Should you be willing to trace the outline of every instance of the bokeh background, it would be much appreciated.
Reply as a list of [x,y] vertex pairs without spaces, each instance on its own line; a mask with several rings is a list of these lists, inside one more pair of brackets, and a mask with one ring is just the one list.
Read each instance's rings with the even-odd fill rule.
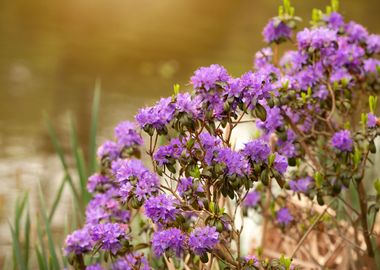
[[[223,65],[236,77],[251,68],[254,53],[264,45],[260,32],[270,17],[276,15],[280,0],[67,0],[1,0],[0,5],[0,201],[0,264],[5,255],[9,254],[10,240],[8,221],[12,216],[15,198],[27,190],[33,206],[40,182],[45,194],[49,195],[57,189],[57,184],[62,175],[58,159],[55,155],[43,119],[44,112],[53,119],[61,138],[69,144],[67,134],[68,113],[72,113],[76,118],[81,143],[86,145],[89,131],[91,99],[96,78],[101,78],[102,90],[98,142],[112,135],[112,127],[122,120],[132,119],[138,108],[152,103],[157,97],[171,95],[174,83],[179,83],[185,88],[192,73],[197,67],[218,63]],[[341,11],[347,19],[356,21],[368,27],[371,32],[380,33],[380,0],[341,0]],[[326,0],[293,0],[297,15],[304,18],[303,24],[309,22],[312,7],[322,8],[330,2]],[[65,210],[63,206],[62,220],[55,221],[62,224]]]

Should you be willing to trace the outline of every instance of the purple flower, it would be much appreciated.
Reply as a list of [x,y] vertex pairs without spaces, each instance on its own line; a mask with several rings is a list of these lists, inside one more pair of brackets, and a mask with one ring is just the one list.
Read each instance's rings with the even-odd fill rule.
[[298,32],[297,37],[298,44],[300,48],[305,49],[309,47],[313,49],[320,49],[328,47],[330,47],[333,41],[334,43],[337,39],[337,35],[335,30],[320,27],[320,28],[311,29],[311,30],[306,28],[302,31]]
[[296,156],[297,153],[296,148],[294,144],[296,137],[295,133],[290,129],[288,129],[287,132],[286,140],[279,139],[277,143],[279,148],[278,151],[281,154],[289,158]]
[[152,245],[153,251],[156,256],[162,256],[166,252],[171,252],[179,258],[183,252],[185,248],[185,243],[186,237],[184,233],[179,229],[175,228],[171,228],[171,229],[159,231],[154,233],[152,239]]
[[114,255],[119,251],[122,246],[121,241],[130,239],[129,238],[126,233],[127,225],[123,224],[115,223],[103,223],[101,224],[94,225],[91,231],[91,236],[93,241],[100,243],[102,249],[106,251],[110,251]]
[[169,160],[174,160],[179,159],[184,149],[183,145],[182,144],[178,138],[173,138],[168,145],[160,146],[154,155],[154,158],[156,162],[157,162],[159,166],[162,166],[168,163],[170,163]]
[[344,26],[344,20],[341,14],[340,14],[336,12],[333,12],[324,18],[324,19],[327,23],[329,27],[335,30],[339,30],[340,28]]
[[140,178],[136,186],[135,194],[137,198],[141,201],[142,199],[146,199],[150,196],[154,194],[158,191],[159,185],[160,185],[158,176],[154,173],[148,171],[142,176],[144,177]]
[[274,162],[274,167],[279,173],[284,174],[286,172],[288,165],[287,158],[284,156],[277,154],[276,155]]
[[266,162],[268,157],[270,153],[270,149],[267,143],[264,141],[260,139],[256,139],[246,144],[243,150],[244,155],[248,158],[254,162]]
[[116,198],[119,191],[116,189],[109,189],[104,193],[100,193],[95,195],[88,204],[86,210],[86,224],[97,224],[101,222],[109,222],[112,220],[120,222],[126,222],[130,219],[130,214],[128,210],[122,209],[120,202]]
[[[183,197],[185,196],[185,193],[190,192],[192,193],[195,192],[199,193],[204,192],[202,185],[198,182],[195,182],[194,179],[195,178],[189,177],[185,178],[181,178],[178,184],[178,188],[177,189],[180,196]],[[193,194],[192,194],[193,196],[195,195]]]
[[162,194],[155,197],[150,197],[145,203],[145,212],[146,216],[150,218],[154,223],[160,222],[165,224],[174,221],[179,211],[176,207],[176,204],[178,204],[177,200],[175,200],[173,196],[171,196],[164,194]]
[[369,128],[373,128],[376,127],[377,123],[377,118],[374,114],[370,113],[368,113],[367,116],[367,125]]
[[144,254],[130,253],[119,259],[112,265],[112,270],[133,270],[137,269],[142,270],[151,270],[151,269],[148,262],[144,256]]
[[70,254],[70,253],[79,254],[77,255],[82,254],[91,251],[93,247],[93,242],[90,236],[88,227],[84,227],[84,228],[76,230],[66,237],[65,244],[64,252],[66,256]]
[[380,60],[374,59],[375,58],[371,58],[364,60],[364,71],[368,73],[373,73],[377,74],[377,68],[379,68],[380,66]]
[[162,98],[161,97],[160,101],[155,104],[155,106],[140,109],[138,114],[135,116],[136,120],[142,129],[143,128],[147,133],[149,128],[153,128],[160,132],[164,129],[166,125],[170,122],[174,114],[175,108],[172,102],[172,97]]
[[297,181],[293,180],[289,181],[289,185],[291,190],[297,192],[301,192],[305,193],[309,190],[310,186],[312,183],[312,178],[310,177],[306,177],[304,178],[298,179]]
[[97,153],[98,158],[101,159],[105,157],[107,157],[111,160],[114,160],[118,158],[121,150],[119,145],[116,143],[112,141],[106,141],[98,148]]
[[268,23],[263,30],[262,34],[265,42],[270,43],[274,42],[279,43],[285,40],[290,39],[292,34],[292,30],[291,28],[287,26],[287,24],[281,21],[279,21],[275,19],[271,19]]
[[111,181],[110,180],[107,176],[101,174],[95,173],[97,174],[94,174],[88,178],[87,188],[89,192],[93,193],[98,188],[106,188],[106,187],[111,185]]
[[267,47],[262,49],[255,54],[255,58],[254,63],[255,69],[258,69],[263,68],[268,65],[272,62],[273,54],[273,52],[271,48],[269,47]]
[[285,226],[289,224],[289,223],[293,221],[293,217],[288,209],[288,208],[284,207],[286,208],[281,208],[277,213],[277,220],[281,225],[285,225]]
[[367,31],[363,26],[352,21],[346,25],[346,29],[345,30],[350,40],[357,42],[364,41],[366,40],[368,36],[368,32]]
[[205,253],[206,252],[211,251],[219,241],[218,236],[219,238],[219,233],[217,232],[215,227],[206,226],[201,228],[199,227],[194,229],[191,233],[188,241],[188,245],[191,250],[197,255],[201,255]]
[[367,39],[367,51],[372,54],[375,54],[380,53],[380,35],[371,34]]
[[116,180],[119,182],[123,183],[127,181],[129,181],[138,180],[142,178],[144,174],[148,171],[140,160],[136,159],[130,159],[128,160],[122,160],[118,165],[115,171]]
[[221,140],[217,137],[215,137],[210,134],[206,132],[202,132],[199,136],[200,141],[202,145],[201,149],[202,148],[203,148],[205,152],[205,162],[209,165],[211,165],[213,159],[216,152],[219,148],[221,145]]
[[158,191],[159,183],[159,179],[157,175],[153,173],[146,169],[140,160],[134,159],[124,160],[114,165],[113,163],[113,169],[115,172],[116,180],[122,184],[123,192],[122,196],[126,199],[125,196],[130,195],[132,191],[131,185],[124,185],[129,181],[132,186],[135,187],[134,193],[139,200],[146,199],[152,194]]
[[104,270],[104,268],[99,264],[93,264],[88,266],[87,265],[86,270]]
[[351,132],[348,130],[342,130],[340,131],[335,133],[332,138],[331,141],[332,146],[338,150],[343,151],[352,151],[353,145],[353,141],[351,137]]
[[143,143],[142,137],[136,132],[136,124],[128,121],[125,121],[118,124],[115,129],[115,136],[117,140],[118,144],[122,145],[124,147],[129,147],[136,146],[144,144]]
[[235,174],[239,176],[242,176],[246,174],[249,174],[249,166],[247,161],[244,157],[241,152],[237,152],[227,147],[226,148],[222,148],[218,151],[217,155],[214,160],[219,163],[225,164],[226,168],[226,173],[231,176],[231,175]]
[[260,262],[256,256],[252,255],[246,255],[248,256],[244,257],[245,265],[254,266],[255,266],[258,270],[260,266]]
[[243,203],[245,207],[253,207],[257,206],[257,205],[260,201],[261,197],[260,193],[256,191],[253,191],[248,193]]
[[194,75],[191,78],[191,82],[196,89],[204,89],[207,91],[216,87],[218,83],[227,82],[230,78],[225,68],[219,65],[214,64],[208,67],[202,67],[195,71]]
[[267,116],[265,121],[257,120],[256,123],[257,127],[264,130],[268,134],[273,132],[279,127],[283,125],[283,117],[282,117],[280,108],[276,107],[271,108],[267,107],[266,106]]
[[181,93],[176,96],[176,100],[175,107],[177,112],[183,112],[187,113],[193,117],[193,118],[197,118],[200,116],[201,112],[200,110],[202,105],[201,100],[199,96],[192,97],[189,93]]

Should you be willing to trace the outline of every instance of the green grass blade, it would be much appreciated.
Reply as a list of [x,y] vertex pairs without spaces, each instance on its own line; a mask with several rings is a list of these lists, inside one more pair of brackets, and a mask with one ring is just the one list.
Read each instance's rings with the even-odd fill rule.
[[18,237],[14,228],[9,224],[11,232],[12,237],[12,241],[14,256],[15,260],[14,265],[17,265],[17,268],[21,270],[26,270],[27,268],[25,262],[25,261],[22,255],[20,243]]
[[51,209],[49,215],[49,222],[51,222],[54,216],[54,215],[59,203],[62,196],[63,191],[66,183],[68,179],[67,174],[62,180],[56,195]]
[[48,244],[50,256],[49,257],[51,260],[51,264],[52,268],[49,269],[55,269],[59,270],[61,268],[60,267],[54,245],[54,241],[53,239],[50,225],[46,209],[45,201],[40,187],[39,194],[40,192],[40,201],[42,216],[44,223],[45,228],[47,237],[48,239]]
[[78,193],[74,184],[71,176],[69,172],[69,168],[65,158],[64,152],[62,147],[60,143],[59,142],[57,134],[51,122],[47,116],[45,116],[45,122],[51,139],[55,150],[57,154],[58,155],[69,183],[75,198],[78,204],[80,203],[80,199]]
[[24,228],[24,237],[25,241],[24,246],[24,254],[26,267],[28,267],[29,260],[30,246],[30,234],[31,224],[29,210],[26,215],[26,218]]
[[88,203],[89,197],[90,197],[86,187],[87,181],[87,175],[85,163],[82,150],[78,143],[78,138],[74,120],[71,116],[70,119],[71,127],[70,131],[70,135],[72,150],[74,154],[74,158],[76,163],[76,168],[78,175],[78,176],[80,183],[80,187],[82,202],[84,205]]
[[35,251],[36,251],[36,255],[38,264],[40,270],[46,270],[47,268],[47,266],[43,256],[41,253],[41,252],[38,247],[39,246],[36,246]]
[[89,142],[89,174],[91,174],[95,172],[96,168],[96,142],[97,128],[99,112],[100,98],[101,85],[100,80],[96,80],[95,87],[94,97],[93,99],[91,117],[91,125]]
[[28,194],[26,192],[24,196],[21,200],[21,203],[17,198],[15,214],[16,212],[15,219],[15,231],[17,238],[18,240],[19,238],[20,232],[20,228],[21,218],[24,211],[25,207],[27,203]]
[[[41,251],[39,251],[39,253],[41,256],[41,263],[39,262],[40,267],[43,266],[43,269],[47,269],[47,259],[48,255],[45,249],[45,245],[43,240],[43,236],[42,227],[38,219],[37,222],[37,228],[38,238],[41,249]],[[37,248],[38,250],[38,247]]]

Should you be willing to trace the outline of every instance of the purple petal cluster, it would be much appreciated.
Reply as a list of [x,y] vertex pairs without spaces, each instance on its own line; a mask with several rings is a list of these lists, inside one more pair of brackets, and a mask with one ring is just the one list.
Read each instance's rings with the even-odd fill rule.
[[106,176],[98,173],[96,173],[94,174],[88,178],[87,187],[88,191],[92,193],[96,191],[98,189],[108,189],[112,184],[111,180]]
[[179,159],[179,158],[184,150],[184,146],[183,145],[178,138],[173,138],[168,145],[160,146],[154,155],[154,158],[158,165],[161,166],[170,163],[169,160],[174,160]]
[[120,194],[125,201],[128,196],[135,195],[140,201],[147,198],[152,194],[158,191],[159,183],[159,179],[156,174],[151,172],[144,166],[140,160],[134,159],[127,160],[123,160],[113,165],[113,169],[115,172],[116,180],[121,184],[120,188],[122,192]]
[[216,88],[218,83],[223,83],[227,82],[230,78],[225,68],[219,65],[214,64],[208,67],[202,67],[195,71],[194,75],[191,78],[191,82],[196,89],[203,89],[207,91]]
[[143,254],[131,253],[130,253],[119,259],[112,265],[112,270],[133,270],[137,269],[142,270],[151,270],[151,268],[147,260],[144,256]]
[[366,42],[367,44],[367,49],[368,53],[372,54],[376,54],[380,53],[380,35],[370,34],[372,35],[369,35]]
[[175,220],[176,216],[179,212],[176,206],[178,204],[177,200],[173,197],[165,194],[162,194],[155,197],[150,197],[145,203],[145,212],[146,216],[150,218],[154,223],[161,223],[166,224],[171,222]]
[[126,232],[127,225],[118,223],[104,223],[98,224],[93,226],[91,230],[91,236],[92,240],[100,244],[101,248],[106,251],[110,251],[112,254],[116,254],[120,250],[121,246],[121,240],[128,240],[129,238]]
[[319,27],[321,28],[309,29],[306,28],[302,31],[298,32],[297,37],[297,41],[300,48],[305,49],[305,48],[320,49],[324,48],[329,47],[337,40],[337,35],[336,30],[328,29],[329,28]]
[[143,143],[142,137],[136,132],[136,127],[135,123],[127,121],[125,121],[118,124],[115,129],[115,135],[118,144],[123,146],[124,147],[131,147],[136,146],[144,144]]
[[377,120],[378,120],[376,116],[374,114],[370,113],[368,113],[367,116],[367,125],[369,128],[373,128],[377,126]]
[[166,125],[170,122],[173,116],[175,109],[174,105],[171,97],[167,98],[163,98],[152,107],[143,108],[139,110],[139,113],[135,116],[136,120],[142,129],[146,131],[150,128],[153,128],[159,131],[163,130]]
[[226,167],[226,171],[227,175],[233,175],[244,176],[245,174],[249,174],[249,166],[247,161],[241,152],[236,152],[229,148],[221,148],[220,150],[219,148],[217,155],[214,160],[218,163],[224,164]]
[[215,246],[215,245],[219,243],[219,233],[217,232],[215,227],[205,226],[207,227],[199,227],[194,229],[191,233],[189,237],[188,244],[189,248],[197,255],[201,255],[205,253],[206,252],[211,251]]
[[263,162],[267,163],[266,162],[271,151],[268,145],[264,140],[260,139],[256,139],[246,144],[243,150],[244,155],[250,160],[255,163]]
[[67,255],[71,253],[78,254],[76,255],[83,254],[89,252],[93,249],[94,243],[91,238],[90,235],[89,231],[89,227],[84,227],[84,228],[76,230],[66,237],[65,243],[65,247],[64,249],[65,255]]
[[243,203],[244,206],[249,207],[253,207],[257,206],[261,199],[261,196],[259,192],[255,191],[252,191],[248,193]]
[[130,217],[130,211],[123,209],[123,208],[119,200],[117,200],[118,193],[118,189],[110,189],[103,193],[99,193],[94,195],[94,196],[88,204],[86,210],[86,224],[97,224],[101,222],[109,222],[113,220],[124,223],[128,221]]
[[342,130],[337,132],[333,135],[333,136],[331,140],[331,145],[336,149],[342,151],[352,151],[353,147],[353,141],[351,137],[351,132],[348,130]]
[[86,270],[106,270],[99,264],[93,264],[88,266],[87,265]]
[[269,43],[276,42],[274,43],[279,43],[282,41],[290,39],[292,35],[292,30],[285,22],[279,21],[275,19],[271,19],[265,27],[262,33],[265,42]]
[[176,96],[176,100],[175,105],[176,112],[184,112],[188,114],[195,119],[199,118],[201,114],[201,108],[202,102],[200,97],[198,96],[193,97],[188,93],[181,93]]
[[260,262],[256,256],[252,255],[246,255],[248,256],[244,257],[245,265],[249,266],[253,266],[257,268],[258,270],[260,267]]
[[276,154],[276,156],[274,162],[274,167],[280,174],[284,174],[286,171],[288,166],[288,162],[286,157],[282,155]]
[[117,143],[107,140],[109,141],[106,141],[98,148],[97,153],[98,158],[101,159],[105,157],[107,157],[111,160],[115,160],[120,156],[121,148]]
[[324,19],[327,24],[329,28],[336,30],[338,30],[344,27],[344,20],[342,15],[336,12],[331,12],[330,14],[324,17]]
[[180,229],[174,228],[160,231],[154,233],[152,239],[152,248],[155,255],[159,257],[163,255],[164,253],[169,252],[179,257],[183,254],[184,250],[185,250],[186,236]]
[[292,222],[294,219],[290,212],[288,208],[284,207],[277,211],[277,215],[276,213],[278,223],[285,226]]
[[300,192],[305,193],[309,190],[313,182],[311,177],[306,177],[297,180],[293,180],[289,181],[289,185],[291,190],[296,192]]
[[183,197],[187,194],[184,193],[189,193],[193,195],[194,196],[196,196],[197,195],[192,193],[200,193],[204,192],[202,185],[198,182],[196,182],[195,183],[194,178],[190,177],[183,177],[185,178],[181,178],[178,184],[177,190],[180,196]]

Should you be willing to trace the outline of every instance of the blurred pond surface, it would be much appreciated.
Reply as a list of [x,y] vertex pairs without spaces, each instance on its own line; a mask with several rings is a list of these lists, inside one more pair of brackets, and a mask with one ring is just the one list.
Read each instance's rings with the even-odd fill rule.
[[[263,46],[261,31],[268,19],[276,14],[279,0],[158,0],[108,0],[54,1],[38,0],[0,1],[0,177],[2,184],[0,191],[0,253],[10,243],[7,221],[11,216],[15,198],[24,191],[30,191],[32,203],[36,203],[34,198],[41,180],[44,192],[54,194],[62,174],[58,161],[55,156],[43,122],[44,111],[52,118],[64,141],[68,141],[66,128],[69,111],[76,117],[81,142],[85,144],[88,138],[91,101],[95,79],[100,77],[102,84],[101,111],[98,142],[112,135],[112,128],[121,120],[132,119],[138,108],[150,104],[159,97],[171,94],[173,83],[179,83],[185,88],[192,73],[197,67],[217,63],[224,65],[232,74],[237,76],[251,68],[254,52]],[[363,23],[372,32],[380,33],[378,18],[380,11],[380,0],[347,0],[340,5],[345,17]],[[293,0],[298,15],[303,17],[305,22],[309,20],[312,7],[324,7],[330,1],[314,0]]]

